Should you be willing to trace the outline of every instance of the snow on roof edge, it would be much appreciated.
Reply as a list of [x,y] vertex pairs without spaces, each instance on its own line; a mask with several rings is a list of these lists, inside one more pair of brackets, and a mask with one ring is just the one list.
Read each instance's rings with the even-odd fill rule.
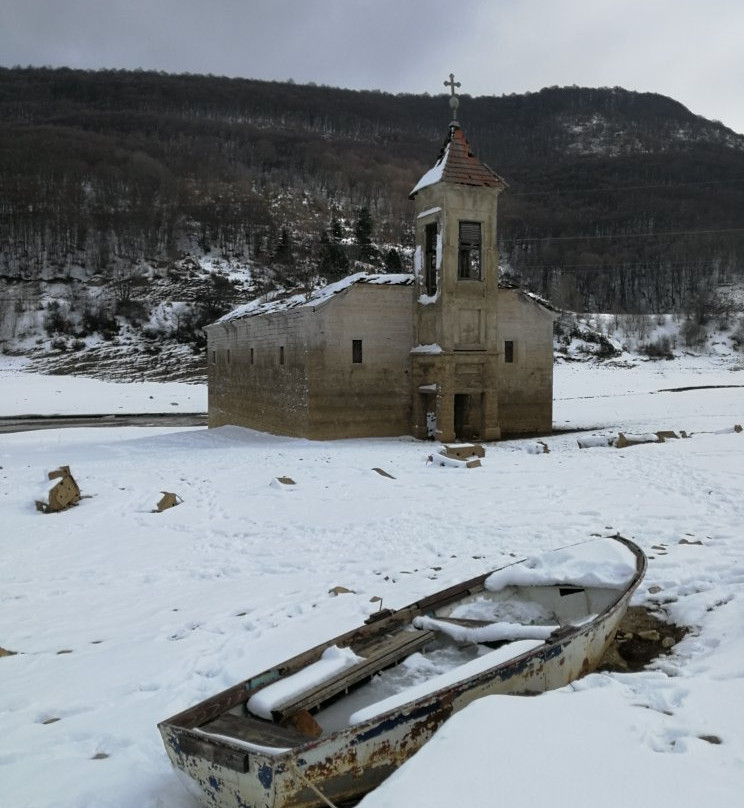
[[414,281],[414,274],[406,273],[369,273],[361,271],[316,290],[310,294],[304,293],[298,293],[280,300],[263,300],[257,299],[236,308],[219,319],[213,325],[220,324],[247,317],[260,316],[296,308],[307,307],[314,307],[322,305],[336,295],[359,283],[373,285],[412,285]]
[[410,193],[409,197],[413,196],[425,187],[432,185],[440,181],[442,177],[449,153],[451,141],[448,140],[445,149],[433,167],[426,172],[419,180]]

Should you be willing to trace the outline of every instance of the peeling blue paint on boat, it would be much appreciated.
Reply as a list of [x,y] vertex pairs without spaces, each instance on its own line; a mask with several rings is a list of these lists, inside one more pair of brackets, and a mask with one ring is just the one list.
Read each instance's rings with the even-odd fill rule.
[[432,702],[405,713],[397,713],[389,718],[378,722],[368,730],[359,732],[350,744],[355,745],[366,742],[377,737],[388,733],[395,728],[412,721],[416,721],[427,716],[431,713],[436,711],[441,708],[437,702]]
[[262,786],[267,790],[271,787],[273,779],[273,767],[264,763],[263,765],[258,768],[257,777]]

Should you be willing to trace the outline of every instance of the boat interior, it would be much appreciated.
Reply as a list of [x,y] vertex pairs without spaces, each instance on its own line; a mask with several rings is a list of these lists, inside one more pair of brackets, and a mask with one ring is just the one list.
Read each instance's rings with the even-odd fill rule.
[[[592,620],[615,602],[621,593],[616,588],[571,586],[510,586],[494,592],[482,588],[463,597],[435,603],[408,621],[393,624],[363,633],[350,647],[358,659],[308,686],[307,669],[318,664],[322,651],[307,665],[280,678],[274,677],[283,687],[271,709],[272,721],[251,713],[249,691],[244,701],[216,718],[193,729],[250,748],[274,754],[307,743],[313,738],[345,728],[375,714],[376,704],[383,713],[387,705],[406,702],[449,683],[468,678],[474,670],[492,668]],[[261,688],[264,699],[271,699],[272,682]]]

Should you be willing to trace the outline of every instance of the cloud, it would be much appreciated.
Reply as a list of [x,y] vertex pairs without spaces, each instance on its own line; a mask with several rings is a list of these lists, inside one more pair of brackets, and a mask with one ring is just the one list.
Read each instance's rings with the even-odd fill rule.
[[138,68],[308,82],[360,89],[379,89],[394,92],[444,92],[443,80],[455,71],[465,94],[486,95],[532,91],[551,85],[614,86],[669,95],[699,114],[718,119],[744,133],[744,110],[739,83],[744,71],[744,50],[738,40],[744,27],[744,7],[739,0],[655,0],[592,0],[429,0],[171,0],[5,0],[0,14],[0,62],[6,66],[31,64],[87,68]]

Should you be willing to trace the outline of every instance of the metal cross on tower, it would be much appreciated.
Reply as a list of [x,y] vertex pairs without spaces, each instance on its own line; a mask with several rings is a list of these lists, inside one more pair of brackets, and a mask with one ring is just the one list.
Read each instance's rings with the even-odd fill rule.
[[449,81],[444,81],[444,86],[450,88],[451,93],[449,101],[450,107],[452,111],[452,123],[457,124],[457,111],[459,104],[459,97],[455,94],[455,89],[460,87],[462,83],[454,81],[454,73],[449,73]]

